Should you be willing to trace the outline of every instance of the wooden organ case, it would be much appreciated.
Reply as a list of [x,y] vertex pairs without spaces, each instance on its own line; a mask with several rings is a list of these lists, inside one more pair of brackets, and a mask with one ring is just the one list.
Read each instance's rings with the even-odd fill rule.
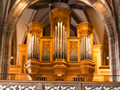
[[50,30],[50,36],[43,36],[43,32],[44,24],[40,24],[39,22],[32,22],[26,25],[27,39],[26,52],[26,61],[24,67],[25,73],[30,74],[32,80],[41,79],[39,78],[43,77],[48,81],[55,81],[59,80],[66,81],[75,81],[76,78],[79,78],[76,80],[81,81],[92,81],[95,70],[95,64],[93,58],[93,39],[94,27],[92,24],[85,22],[76,25],[77,31],[77,36],[75,37],[70,37],[70,25],[71,11],[65,8],[59,7],[50,10],[49,12]]

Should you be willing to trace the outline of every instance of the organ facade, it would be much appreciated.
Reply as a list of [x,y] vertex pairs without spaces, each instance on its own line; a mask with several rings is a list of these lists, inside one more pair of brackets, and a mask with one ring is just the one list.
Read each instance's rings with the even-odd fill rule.
[[109,81],[109,78],[106,79],[99,76],[100,75],[108,74],[109,76],[109,68],[107,67],[102,67],[101,64],[101,45],[94,45],[93,42],[93,37],[95,26],[87,22],[83,22],[76,25],[77,31],[77,35],[73,37],[71,36],[70,35],[70,27],[71,15],[71,11],[65,8],[61,7],[57,7],[49,11],[50,31],[50,36],[43,36],[44,26],[44,24],[37,22],[32,22],[26,25],[27,40],[27,44],[21,45],[19,45],[19,61],[20,69],[19,73],[24,73],[28,74],[31,78],[32,80],[59,81],[97,81],[104,80]]

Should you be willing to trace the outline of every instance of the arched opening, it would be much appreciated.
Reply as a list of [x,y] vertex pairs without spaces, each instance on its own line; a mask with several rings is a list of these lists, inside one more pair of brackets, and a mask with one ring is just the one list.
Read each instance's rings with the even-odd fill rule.
[[[90,1],[82,1],[85,3],[92,6],[98,13],[101,18],[103,21],[106,28],[107,34],[108,35],[109,47],[110,65],[111,75],[116,75],[116,63],[112,63],[114,62],[112,61],[119,60],[119,58],[115,58],[118,56],[115,56],[115,51],[118,52],[119,52],[118,45],[119,47],[117,40],[118,40],[116,31],[114,30],[116,30],[114,22],[114,20],[110,20],[112,17],[110,13],[107,9],[107,8],[103,2],[99,1],[95,1],[93,2],[92,0]],[[5,65],[8,66],[9,66],[9,63],[6,62],[10,59],[10,54],[11,48],[10,50],[11,46],[10,43],[12,39],[13,31],[11,30],[14,30],[17,22],[19,19],[22,13],[31,3],[29,0],[27,2],[27,0],[25,1],[19,1],[21,2],[16,1],[15,4],[11,10],[11,12],[9,14],[8,20],[6,26],[5,31],[4,29],[3,41],[2,56],[1,63],[2,61],[3,65],[1,65],[1,73],[8,73],[8,68],[9,67],[5,68]],[[114,82],[116,79],[116,78],[112,78]],[[104,10],[102,9],[104,6]],[[34,4],[36,2],[35,0]],[[116,37],[114,36],[115,34],[116,36]],[[4,78],[5,80],[4,76],[2,79]],[[75,21],[78,22],[80,21]],[[116,38],[116,42],[115,40]],[[6,37],[7,36],[9,37]],[[4,42],[5,41],[7,42]],[[4,48],[5,47],[7,48]]]

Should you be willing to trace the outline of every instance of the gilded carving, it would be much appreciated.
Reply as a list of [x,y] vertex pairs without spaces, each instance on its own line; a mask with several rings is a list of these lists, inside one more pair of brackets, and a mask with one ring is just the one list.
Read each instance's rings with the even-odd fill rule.
[[74,48],[78,53],[78,41],[70,41],[70,48],[69,46],[70,52],[71,52],[73,48],[74,46]]
[[77,33],[83,36],[88,36],[93,33],[93,30],[83,30],[77,29]]
[[50,41],[43,41],[42,44],[42,53],[45,49],[46,47],[50,53]]
[[34,35],[38,35],[44,32],[42,31],[44,30],[33,30],[29,32],[30,34]]
[[42,37],[44,24],[40,24],[39,22],[33,22],[26,25],[26,31],[28,34],[28,44],[30,40],[30,38],[34,35],[36,35],[38,38],[39,43],[41,38]]
[[29,44],[31,37],[32,39],[32,36],[29,32],[28,35],[28,42]]
[[94,30],[94,26],[92,24],[83,22],[83,23],[78,24],[76,25],[77,31],[77,35],[79,38],[80,39],[80,43],[81,43],[83,36],[91,36],[89,35],[93,34]]
[[67,20],[69,19],[63,16],[58,16],[54,18],[53,21],[53,26],[56,26],[57,22],[63,22],[65,27],[67,27]]
[[26,32],[28,32],[35,35],[40,34],[42,31],[43,33],[44,24],[42,24],[38,22],[33,22],[26,25]]

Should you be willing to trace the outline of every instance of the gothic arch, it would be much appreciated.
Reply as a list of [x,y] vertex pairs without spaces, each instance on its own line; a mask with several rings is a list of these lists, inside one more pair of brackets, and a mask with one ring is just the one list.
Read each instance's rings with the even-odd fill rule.
[[[110,64],[111,75],[115,75],[117,74],[116,70],[119,65],[119,52],[120,54],[119,48],[120,46],[119,45],[118,32],[116,28],[115,23],[110,11],[105,2],[103,2],[99,0],[78,0],[81,1],[85,3],[90,5],[96,10],[103,21],[106,28],[108,34],[109,42]],[[11,42],[13,33],[15,29],[16,24],[24,10],[28,8],[28,6],[38,1],[41,1],[39,0],[17,0],[13,6],[10,12],[4,29],[2,39],[1,59],[0,63],[1,61],[0,73],[2,73],[7,74],[8,72],[9,67],[9,63],[11,47]],[[115,78],[112,77],[112,81],[117,81],[117,78],[113,77]],[[1,79],[6,79],[6,78],[5,74],[3,78],[2,76]]]

